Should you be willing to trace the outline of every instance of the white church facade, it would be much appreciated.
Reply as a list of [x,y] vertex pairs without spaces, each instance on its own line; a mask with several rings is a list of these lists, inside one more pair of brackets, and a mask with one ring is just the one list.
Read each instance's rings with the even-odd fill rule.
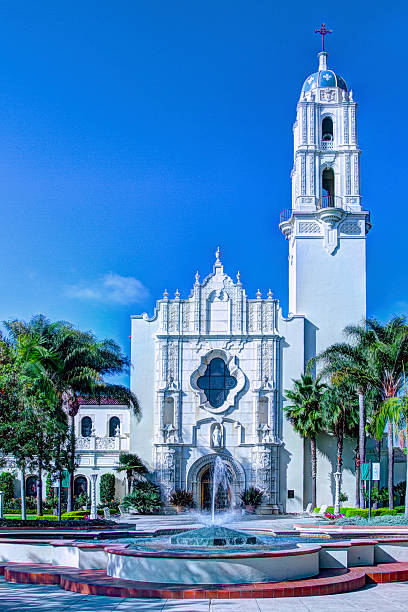
[[[289,244],[289,314],[284,316],[277,300],[270,292],[264,297],[258,292],[253,300],[247,297],[239,275],[234,281],[224,270],[218,249],[212,272],[201,282],[197,272],[189,298],[182,298],[177,291],[171,300],[166,292],[158,302],[153,316],[132,316],[131,348],[132,362],[131,389],[138,396],[143,412],[141,423],[130,418],[130,448],[143,458],[166,499],[174,489],[192,490],[197,507],[206,507],[212,466],[218,454],[228,462],[232,477],[230,496],[232,505],[239,505],[239,493],[253,485],[265,492],[261,512],[298,512],[310,501],[309,446],[294,431],[284,415],[284,392],[305,369],[308,360],[330,344],[341,340],[343,329],[347,324],[360,321],[366,314],[366,236],[370,228],[370,215],[362,206],[360,190],[360,152],[357,141],[356,103],[344,80],[327,67],[327,52],[321,52],[318,71],[307,78],[301,92],[294,129],[294,164],[292,174],[292,208],[282,213],[280,227]],[[328,435],[320,440],[318,492],[318,503],[332,503],[334,484],[335,443]],[[351,447],[347,447],[342,489],[353,499],[355,485]]]
[[[153,316],[139,315],[131,318],[131,389],[139,399],[143,416],[139,423],[128,407],[108,401],[97,404],[83,400],[76,421],[77,450],[76,493],[89,488],[91,473],[114,473],[121,450],[137,453],[148,467],[152,479],[160,485],[165,502],[173,490],[185,489],[193,492],[196,507],[208,507],[212,467],[217,456],[221,456],[229,465],[232,480],[229,495],[232,506],[240,506],[240,493],[253,485],[264,492],[260,511],[264,513],[300,512],[311,499],[310,446],[294,432],[284,414],[285,392],[304,371],[309,359],[331,344],[342,339],[342,331],[346,325],[360,321],[366,315],[366,237],[370,227],[370,215],[362,205],[360,189],[360,151],[358,147],[356,120],[356,103],[344,80],[327,67],[327,52],[320,52],[318,70],[307,78],[301,91],[294,128],[294,163],[292,173],[292,207],[281,213],[280,228],[289,243],[289,313],[284,315],[277,299],[270,293],[248,297],[239,274],[233,279],[224,268],[218,249],[211,272],[201,281],[197,272],[189,297],[163,295],[158,301]],[[323,435],[318,438],[318,504],[333,503],[336,444],[331,436]],[[352,504],[355,492],[354,451],[350,442],[345,442],[342,488]],[[126,492],[126,478],[116,473],[116,495],[121,498]],[[27,474],[26,487],[34,486],[36,476]],[[266,276],[264,285],[273,285],[273,279]]]

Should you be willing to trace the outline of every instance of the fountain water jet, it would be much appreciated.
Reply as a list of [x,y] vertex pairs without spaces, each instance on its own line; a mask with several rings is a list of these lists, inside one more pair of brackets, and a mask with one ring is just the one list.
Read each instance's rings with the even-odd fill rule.
[[228,494],[228,487],[230,483],[230,475],[227,464],[222,458],[217,455],[215,459],[213,471],[212,493],[211,502],[211,522],[214,526],[215,522],[215,506],[218,489],[221,485]]
[[186,546],[205,546],[209,547],[226,546],[238,546],[248,544],[253,545],[258,543],[257,537],[253,535],[249,535],[243,532],[224,527],[219,523],[224,523],[233,518],[232,512],[220,513],[217,518],[216,511],[216,498],[221,486],[227,495],[231,478],[229,468],[227,462],[217,455],[214,462],[213,475],[211,498],[211,518],[210,522],[205,520],[207,515],[200,513],[197,514],[198,520],[206,526],[199,529],[194,529],[171,537],[171,543]]

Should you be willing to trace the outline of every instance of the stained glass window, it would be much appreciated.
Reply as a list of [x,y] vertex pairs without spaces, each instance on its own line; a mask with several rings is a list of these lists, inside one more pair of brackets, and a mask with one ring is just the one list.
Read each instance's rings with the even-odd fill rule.
[[227,398],[229,391],[237,385],[236,379],[232,376],[231,376],[228,368],[223,359],[214,357],[208,365],[205,374],[197,379],[197,386],[203,390],[208,400],[212,407],[217,408],[221,407]]

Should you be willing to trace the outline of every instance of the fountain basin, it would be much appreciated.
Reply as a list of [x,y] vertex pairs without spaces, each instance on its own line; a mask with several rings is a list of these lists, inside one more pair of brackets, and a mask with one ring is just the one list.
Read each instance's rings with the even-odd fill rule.
[[208,546],[206,547],[223,546],[253,545],[258,543],[258,538],[254,535],[249,535],[243,532],[220,526],[214,526],[210,527],[205,527],[188,531],[172,536],[170,540],[172,544],[178,544],[184,546]]
[[314,576],[319,573],[319,545],[302,544],[290,549],[274,551],[233,551],[224,552],[220,549],[215,551],[159,551],[132,549],[116,546],[107,546],[105,549],[108,554],[107,574],[113,577],[135,581],[174,584],[209,585],[232,584],[294,580]]

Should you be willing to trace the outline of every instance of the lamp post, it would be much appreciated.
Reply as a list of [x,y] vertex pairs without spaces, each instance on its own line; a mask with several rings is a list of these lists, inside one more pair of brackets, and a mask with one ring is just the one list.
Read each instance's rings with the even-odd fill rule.
[[337,515],[340,513],[340,486],[341,472],[338,471],[334,473],[335,481],[335,499],[334,510],[334,514]]
[[0,519],[4,518],[3,517],[4,507],[4,493],[1,489],[0,494]]
[[97,517],[97,513],[96,492],[96,482],[98,475],[97,473],[92,473],[91,476],[91,502],[90,519],[96,519]]

